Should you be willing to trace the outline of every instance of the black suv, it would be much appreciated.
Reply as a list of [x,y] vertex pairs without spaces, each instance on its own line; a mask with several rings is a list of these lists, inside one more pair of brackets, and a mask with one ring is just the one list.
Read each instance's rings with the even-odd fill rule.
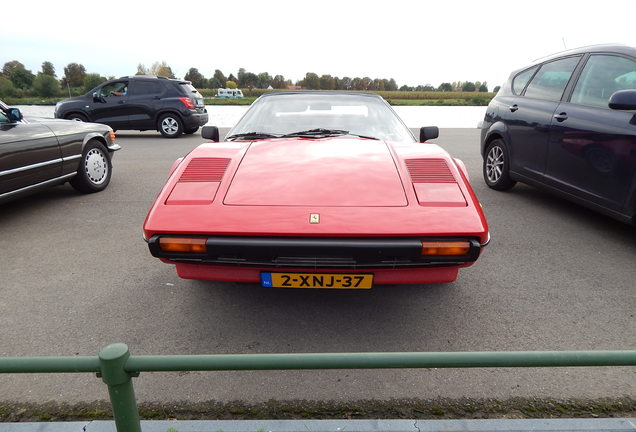
[[481,153],[483,157],[483,171],[486,184],[496,190],[508,190],[518,181],[546,189],[561,196],[626,222],[636,222],[636,48],[616,45],[599,45],[562,52],[540,60],[531,65],[514,71],[488,107],[481,129]]
[[91,90],[87,94],[58,102],[55,108],[55,117],[59,118],[95,122],[106,124],[117,130],[158,130],[164,137],[173,138],[178,137],[181,133],[192,134],[208,121],[208,115],[201,94],[187,81],[154,76],[131,76],[108,81]]

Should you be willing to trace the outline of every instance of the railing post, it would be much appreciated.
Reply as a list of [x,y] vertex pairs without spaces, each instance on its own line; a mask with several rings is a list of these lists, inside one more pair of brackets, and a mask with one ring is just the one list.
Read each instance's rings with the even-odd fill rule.
[[117,432],[141,432],[141,425],[131,375],[125,371],[124,367],[130,355],[127,345],[122,343],[116,343],[104,347],[99,354],[101,370],[101,379],[107,384],[115,422]]

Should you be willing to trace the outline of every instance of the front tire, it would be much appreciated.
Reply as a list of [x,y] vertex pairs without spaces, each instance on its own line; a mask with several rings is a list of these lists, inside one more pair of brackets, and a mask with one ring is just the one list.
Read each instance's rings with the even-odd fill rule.
[[104,190],[110,182],[112,171],[112,167],[110,155],[104,146],[97,141],[91,140],[85,146],[77,173],[69,182],[75,189],[82,193],[92,193]]
[[486,185],[493,189],[501,191],[507,190],[513,187],[516,183],[516,181],[511,180],[509,174],[510,161],[507,147],[504,141],[500,139],[494,139],[488,146],[486,150],[483,162],[483,175]]
[[183,124],[181,120],[177,115],[173,114],[166,114],[161,116],[158,122],[158,128],[160,132],[164,137],[171,138],[175,138],[179,136],[183,131]]

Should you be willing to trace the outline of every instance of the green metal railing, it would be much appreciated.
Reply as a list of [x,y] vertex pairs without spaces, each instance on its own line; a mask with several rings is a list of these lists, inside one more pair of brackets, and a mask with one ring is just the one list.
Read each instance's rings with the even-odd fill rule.
[[506,352],[364,353],[270,354],[202,355],[131,356],[127,345],[119,343],[104,347],[97,357],[12,357],[0,358],[0,373],[95,373],[107,384],[117,432],[142,432],[132,379],[142,372],[191,371],[335,369],[431,368],[539,367],[614,366],[636,366],[636,350],[620,351],[552,351]]

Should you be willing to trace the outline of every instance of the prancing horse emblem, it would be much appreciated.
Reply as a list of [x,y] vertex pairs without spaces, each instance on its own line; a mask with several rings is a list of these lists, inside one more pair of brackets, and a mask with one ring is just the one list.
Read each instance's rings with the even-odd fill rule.
[[310,224],[316,224],[320,223],[320,215],[318,214],[310,214]]

